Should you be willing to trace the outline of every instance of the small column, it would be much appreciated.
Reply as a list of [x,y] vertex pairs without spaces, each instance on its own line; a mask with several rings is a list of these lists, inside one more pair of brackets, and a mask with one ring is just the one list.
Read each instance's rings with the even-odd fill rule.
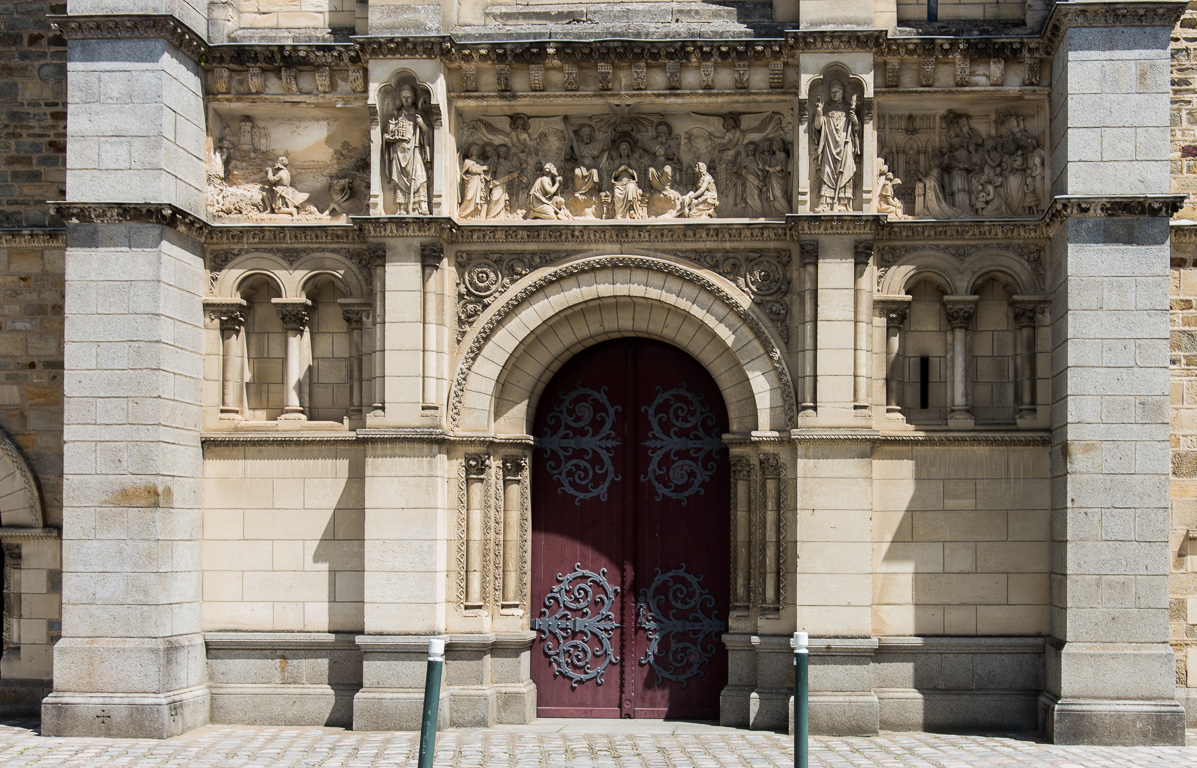
[[761,454],[760,459],[761,493],[762,508],[759,513],[764,517],[761,532],[759,565],[761,589],[761,609],[763,613],[774,613],[780,610],[782,598],[781,590],[782,564],[781,550],[782,480],[785,471],[779,454]]
[[854,243],[855,270],[854,275],[855,340],[854,361],[853,406],[858,415],[867,414],[870,407],[870,398],[868,388],[867,366],[869,347],[868,343],[871,314],[870,306],[872,295],[868,281],[869,267],[873,253],[873,240],[861,240]]
[[370,416],[381,417],[385,414],[385,394],[384,390],[385,372],[385,262],[381,261],[374,266],[374,288],[375,304],[373,316],[372,386],[373,401]]
[[286,331],[284,395],[284,408],[279,420],[306,420],[304,405],[301,401],[301,392],[303,381],[301,346],[303,336],[309,320],[310,301],[306,299],[271,299]]
[[351,409],[355,417],[365,419],[365,410],[362,405],[367,402],[365,397],[363,337],[365,320],[369,316],[370,308],[359,301],[349,301],[341,300],[342,316],[348,327],[350,338]]
[[502,467],[503,473],[502,592],[500,609],[504,611],[517,611],[522,601],[521,578],[523,573],[521,523],[524,513],[523,493],[525,488],[524,481],[527,459],[521,456],[509,456],[503,459]]
[[1044,305],[1044,299],[1020,296],[1013,296],[1010,304],[1017,329],[1015,341],[1016,387],[1015,415],[1017,423],[1026,423],[1037,416],[1036,390],[1036,339],[1037,317]]
[[943,297],[943,306],[950,330],[949,343],[950,365],[950,391],[948,422],[950,426],[963,427],[970,427],[974,425],[974,420],[969,407],[968,386],[968,329],[974,316],[979,297],[972,295],[963,296],[949,295]]
[[240,334],[245,322],[246,301],[242,299],[204,299],[204,305],[210,319],[219,322],[222,341],[222,393],[219,419],[239,419],[243,417],[242,411],[243,403],[242,359],[240,353]]
[[911,300],[910,296],[875,298],[874,303],[886,323],[885,370],[885,382],[886,418],[905,421],[898,400],[899,371],[898,362],[900,347],[900,332],[908,316]]
[[484,537],[486,482],[490,466],[490,456],[485,454],[471,454],[464,457],[466,480],[466,591],[464,607],[467,611],[485,608],[483,569],[486,541]]
[[752,601],[750,585],[752,568],[751,555],[753,508],[753,457],[741,454],[731,456],[731,478],[732,540],[731,545],[732,611],[745,611],[750,608]]
[[800,244],[800,257],[802,273],[803,338],[802,343],[802,375],[801,412],[812,415],[816,409],[816,395],[815,391],[816,373],[817,325],[818,241],[805,241]]
[[438,270],[443,258],[443,246],[439,243],[422,243],[420,247],[421,252],[423,300],[422,313],[423,339],[422,372],[422,407],[424,411],[435,411],[439,409],[439,398],[436,365],[438,350],[438,333],[440,326],[437,315],[438,293],[436,281]]

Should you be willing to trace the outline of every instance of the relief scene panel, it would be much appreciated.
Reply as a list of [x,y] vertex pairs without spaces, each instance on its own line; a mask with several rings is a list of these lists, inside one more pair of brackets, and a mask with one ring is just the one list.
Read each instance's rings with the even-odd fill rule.
[[225,223],[311,221],[336,219],[366,213],[370,184],[369,146],[367,137],[368,115],[365,107],[327,107],[306,105],[300,109],[277,107],[224,105],[212,109],[209,117],[208,190],[208,211],[213,220]]
[[563,116],[524,114],[462,116],[457,133],[460,172],[457,217],[466,220],[586,220],[748,218],[780,217],[792,211],[792,110],[760,106],[753,111],[667,112],[635,106],[608,105],[607,110]]
[[1015,105],[996,105],[951,109],[925,109],[895,108],[879,110],[877,121],[878,158],[886,167],[879,175],[890,174],[891,193],[906,217],[923,219],[1038,217],[1044,210],[1047,196],[1046,118],[1042,106],[1022,103]]

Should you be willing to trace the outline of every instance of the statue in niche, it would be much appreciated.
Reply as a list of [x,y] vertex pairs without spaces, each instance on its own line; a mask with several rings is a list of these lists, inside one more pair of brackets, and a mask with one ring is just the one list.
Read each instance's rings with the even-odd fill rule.
[[884,116],[878,133],[880,150],[888,162],[918,177],[912,198],[906,200],[906,212],[917,218],[1002,218],[1038,215],[1042,210],[1044,197],[1045,154],[1039,142],[1027,128],[1025,116],[1012,113],[999,113],[991,118],[970,116],[961,112],[947,111],[937,116],[933,113]]
[[384,155],[384,173],[394,187],[397,212],[401,215],[428,215],[428,164],[431,159],[431,143],[428,122],[422,113],[423,105],[417,104],[415,88],[405,84],[399,91],[399,106],[388,119],[386,129],[383,135]]
[[290,214],[293,218],[298,215],[300,206],[308,199],[309,193],[300,192],[292,186],[292,177],[288,168],[289,160],[284,156],[280,156],[273,167],[265,169],[267,180],[262,189],[262,203],[264,212],[278,214]]
[[895,188],[901,184],[901,180],[895,177],[885,163],[881,161],[875,188],[877,213],[887,214],[890,219],[901,220],[911,218],[905,214],[904,205],[896,196]]
[[829,100],[826,104],[817,98],[811,122],[812,134],[816,141],[815,158],[820,182],[819,203],[816,212],[848,212],[852,210],[857,170],[857,158],[861,150],[860,124],[856,111],[856,96],[852,95],[845,105],[845,86],[840,80],[832,80],[828,87]]
[[689,218],[715,218],[718,202],[718,195],[714,179],[710,174],[705,163],[699,162],[695,164],[695,172],[698,178],[697,187],[683,197],[683,207],[684,215]]
[[613,210],[613,219],[639,219],[646,218],[646,208],[643,198],[643,194],[638,185],[639,178],[636,172],[627,165],[621,164],[612,175],[612,191],[611,195]]
[[457,215],[463,219],[481,219],[485,217],[487,206],[489,168],[482,163],[482,151],[478,144],[470,145],[466,158],[462,162],[460,195],[461,199]]
[[683,196],[673,188],[673,167],[666,163],[659,172],[656,168],[650,168],[648,172],[650,190],[648,206],[648,215],[652,218],[677,218],[682,215],[683,207]]
[[540,176],[533,184],[530,190],[527,218],[548,220],[571,219],[571,215],[566,208],[564,199],[558,194],[561,184],[561,177],[554,165],[550,163],[546,163]]

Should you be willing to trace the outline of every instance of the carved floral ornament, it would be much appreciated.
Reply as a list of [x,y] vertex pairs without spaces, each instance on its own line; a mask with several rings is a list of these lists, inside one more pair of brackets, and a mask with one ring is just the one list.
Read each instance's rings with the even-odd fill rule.
[[[778,335],[788,344],[789,338],[790,251],[785,249],[770,250],[740,250],[684,252],[679,255],[716,272],[736,285],[769,319]],[[464,251],[457,254],[457,336],[459,343],[481,314],[518,281],[535,270],[564,260],[572,254],[565,252],[505,253]]]

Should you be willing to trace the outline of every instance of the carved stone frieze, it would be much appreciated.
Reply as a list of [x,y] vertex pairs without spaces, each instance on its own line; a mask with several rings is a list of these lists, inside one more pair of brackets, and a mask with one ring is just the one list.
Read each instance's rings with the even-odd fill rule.
[[59,217],[66,223],[94,223],[98,224],[119,223],[151,223],[169,227],[191,237],[202,240],[209,231],[209,225],[200,218],[171,204],[155,203],[82,203],[56,202],[50,204],[50,215]]
[[327,249],[323,248],[316,251],[310,248],[264,248],[245,245],[230,247],[209,247],[206,254],[210,287],[214,286],[223,270],[238,257],[247,253],[264,254],[272,257],[292,268],[302,260],[317,253],[321,255],[334,255],[343,259],[357,269],[363,279],[363,285],[372,286],[372,267],[385,259],[385,246],[381,244],[369,244],[364,247]]
[[[734,283],[768,318],[783,341],[789,343],[790,250],[779,249],[763,251],[708,251],[684,252],[677,254],[717,273]],[[457,339],[459,343],[481,314],[516,282],[533,271],[570,257],[571,252],[505,253],[463,251],[457,254]]]
[[877,257],[876,262],[878,266],[877,285],[879,290],[890,266],[913,254],[933,252],[951,256],[962,265],[982,252],[1001,252],[1013,255],[1025,262],[1042,287],[1045,283],[1046,243],[1024,242],[1010,242],[966,243],[878,243],[877,248]]
[[661,113],[633,106],[610,105],[607,113],[544,117],[518,113],[504,116],[482,115],[463,121],[457,144],[463,148],[457,212],[460,219],[494,221],[526,218],[543,220],[750,217],[779,217],[791,211],[792,149],[787,142],[792,118],[790,110],[749,113]]
[[881,112],[877,120],[878,154],[895,176],[906,179],[905,187],[893,193],[903,205],[903,213],[917,218],[943,219],[964,218],[1000,218],[1040,216],[1047,200],[1046,157],[1042,114],[1036,107],[1017,106],[1007,110]]
[[189,57],[197,59],[207,54],[210,48],[205,40],[187,25],[171,16],[163,14],[145,15],[50,15],[51,26],[59,31],[67,39],[134,39],[154,38],[167,40]]

